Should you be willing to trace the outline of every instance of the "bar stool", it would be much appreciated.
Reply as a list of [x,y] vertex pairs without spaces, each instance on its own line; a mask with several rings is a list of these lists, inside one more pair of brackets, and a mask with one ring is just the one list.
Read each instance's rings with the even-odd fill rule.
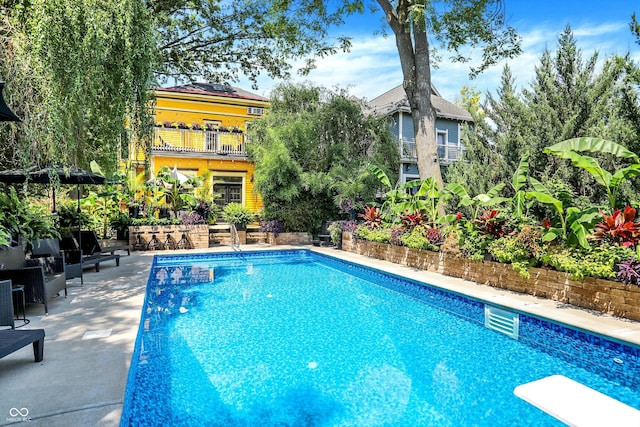
[[187,235],[188,231],[187,229],[182,229],[184,230],[179,230],[182,234],[182,236],[177,245],[178,249],[191,249],[192,247]]
[[[16,316],[16,320],[22,320],[24,324],[20,326],[26,325],[31,322],[26,318],[26,300],[24,286],[22,285],[12,285],[12,293]],[[18,303],[20,300],[20,296],[21,294],[22,312],[23,318],[18,317]]]
[[163,244],[164,248],[165,249],[169,250],[170,249],[174,250],[177,248],[177,244],[176,240],[172,237],[171,233],[173,233],[173,231],[166,231],[166,236],[165,240]]
[[154,232],[151,239],[147,245],[147,249],[150,250],[159,250],[163,249],[162,243],[157,237],[155,233]]
[[144,238],[141,236],[145,233],[142,231],[137,231],[133,233],[136,234],[136,240],[133,246],[134,250],[144,250],[146,249],[148,244]]

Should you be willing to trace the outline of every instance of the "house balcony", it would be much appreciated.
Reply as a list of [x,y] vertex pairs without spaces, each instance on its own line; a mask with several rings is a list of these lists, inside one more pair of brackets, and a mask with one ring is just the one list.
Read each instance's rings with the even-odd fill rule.
[[160,152],[170,154],[205,156],[226,156],[247,157],[246,146],[246,135],[240,132],[197,130],[174,128],[161,128],[155,127],[151,150],[153,152],[159,154]]

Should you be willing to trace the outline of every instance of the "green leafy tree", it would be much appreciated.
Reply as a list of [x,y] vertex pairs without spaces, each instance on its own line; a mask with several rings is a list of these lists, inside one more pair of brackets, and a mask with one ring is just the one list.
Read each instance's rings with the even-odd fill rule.
[[351,99],[343,92],[336,92],[304,84],[300,85],[283,85],[276,88],[271,97],[272,105],[268,113],[258,120],[254,121],[250,130],[251,143],[249,147],[250,154],[255,163],[255,185],[265,204],[264,215],[267,219],[278,219],[284,221],[287,230],[317,232],[323,220],[336,219],[340,216],[340,208],[345,213],[355,204],[373,198],[377,185],[375,177],[363,175],[364,167],[370,162],[382,165],[386,170],[396,170],[399,166],[399,154],[385,119],[364,114],[361,105]]
[[151,126],[148,104],[148,89],[152,82],[156,51],[152,17],[144,2],[137,0],[89,0],[80,2],[71,0],[35,0],[16,2],[2,18],[0,31],[5,34],[3,55],[0,59],[0,75],[6,74],[12,93],[26,92],[26,96],[18,95],[17,110],[24,122],[10,131],[10,145],[3,154],[5,161],[21,164],[46,163],[56,162],[88,168],[90,160],[96,160],[111,172],[117,167],[118,147],[127,145],[129,138],[143,140]]
[[[477,66],[471,68],[471,76],[476,75],[503,58],[513,57],[520,53],[519,37],[513,28],[505,24],[505,16],[504,3],[500,0],[479,1],[473,0],[430,1],[424,2],[377,0],[395,37],[403,75],[403,85],[411,108],[414,127],[419,172],[422,179],[432,177],[441,188],[442,180],[437,153],[435,129],[435,110],[431,103],[432,88],[431,79],[431,68],[435,59],[432,55],[436,46],[441,47],[450,52],[452,62],[467,62],[470,58],[463,52],[463,48],[482,46],[483,50],[482,62]],[[435,46],[430,45],[433,40]]]
[[290,76],[292,59],[306,58],[306,62],[300,70],[304,74],[313,68],[315,59],[324,57],[340,50],[348,50],[350,43],[347,37],[328,38],[329,30],[333,27],[343,24],[346,16],[363,10],[362,1],[324,2],[305,0],[294,2],[285,1],[247,0],[229,2],[220,0],[163,0],[146,3],[155,19],[158,35],[157,45],[160,56],[157,71],[160,76],[192,80],[203,78],[210,81],[236,81],[242,73],[255,83],[257,76],[263,72],[274,78],[286,78]]
[[[465,187],[483,192],[500,182],[508,183],[516,172],[523,156],[529,151],[528,174],[552,190],[552,182],[565,182],[568,186],[568,191],[578,199],[587,198],[595,205],[608,203],[609,197],[606,186],[598,185],[595,176],[558,156],[550,156],[544,150],[560,141],[586,137],[596,137],[614,141],[632,152],[638,152],[640,107],[634,78],[638,69],[628,57],[613,56],[605,59],[601,68],[596,66],[599,57],[596,53],[584,60],[569,26],[558,38],[558,48],[555,52],[547,51],[542,55],[533,80],[529,86],[518,92],[509,67],[504,68],[501,83],[495,95],[487,94],[487,101],[484,109],[489,126],[483,121],[476,122],[475,133],[464,135],[465,151],[462,162],[450,166],[447,175],[447,182],[457,182]],[[601,153],[592,153],[602,170],[615,171],[629,166],[626,159]],[[637,200],[637,191],[632,190],[638,179],[630,177],[616,188],[618,203],[627,203]],[[505,188],[505,196],[513,197],[517,190],[513,186]]]

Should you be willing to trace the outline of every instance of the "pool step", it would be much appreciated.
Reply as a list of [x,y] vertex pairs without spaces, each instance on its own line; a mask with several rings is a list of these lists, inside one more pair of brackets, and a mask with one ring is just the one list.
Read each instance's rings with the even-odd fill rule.
[[519,336],[519,314],[515,312],[503,309],[498,307],[485,304],[485,327],[504,334],[514,339],[518,340]]

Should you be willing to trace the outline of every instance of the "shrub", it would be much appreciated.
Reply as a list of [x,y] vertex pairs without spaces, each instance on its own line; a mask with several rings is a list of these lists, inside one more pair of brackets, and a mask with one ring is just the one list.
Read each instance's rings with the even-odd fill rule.
[[196,212],[191,212],[193,213],[189,213],[182,215],[181,220],[182,220],[182,224],[187,225],[206,224],[206,221],[201,215]]
[[435,251],[439,250],[438,246],[434,245],[430,241],[426,236],[427,228],[422,225],[418,225],[408,231],[399,238],[402,244],[408,247],[418,249],[425,249]]
[[389,243],[391,236],[391,228],[384,228],[370,229],[363,225],[359,225],[354,232],[354,237],[359,239],[371,241],[381,243]]
[[227,222],[233,224],[237,226],[245,227],[254,220],[254,215],[246,207],[239,203],[228,203],[224,208],[222,214],[222,218]]

